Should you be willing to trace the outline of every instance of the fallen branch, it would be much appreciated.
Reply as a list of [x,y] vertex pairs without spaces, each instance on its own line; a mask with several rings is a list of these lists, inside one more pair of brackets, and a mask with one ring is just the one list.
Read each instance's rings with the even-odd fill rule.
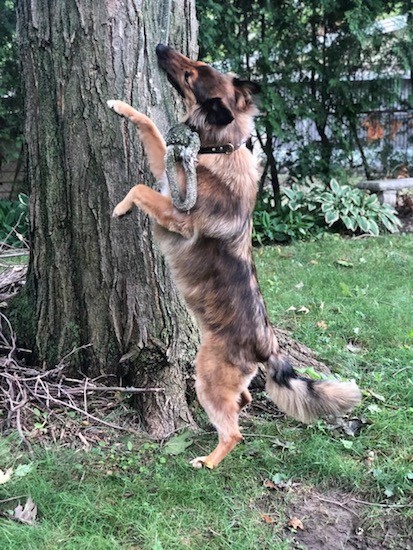
[[7,302],[16,295],[23,286],[25,282],[26,278],[27,271],[27,267],[22,265],[23,266],[16,266],[6,269],[0,273],[0,302]]
[[[107,386],[96,384],[96,380],[69,378],[64,375],[64,371],[68,364],[68,359],[74,354],[84,349],[91,347],[90,343],[73,349],[63,357],[56,367],[50,370],[43,370],[31,366],[27,367],[19,364],[17,357],[19,349],[16,345],[16,337],[9,321],[5,315],[0,312],[0,348],[7,352],[7,356],[0,358],[0,406],[6,413],[3,423],[8,428],[12,427],[17,430],[23,443],[32,451],[31,445],[28,439],[30,433],[35,433],[40,430],[35,426],[40,424],[40,429],[45,431],[46,420],[50,423],[50,416],[60,419],[61,411],[73,411],[87,419],[87,426],[91,423],[98,424],[117,430],[138,433],[138,431],[130,427],[109,422],[90,412],[88,400],[91,395],[117,392],[127,394],[159,393],[165,390],[157,387],[144,388],[113,386]],[[99,411],[105,410],[105,406],[98,406]],[[45,422],[39,422],[39,418]]]
[[5,499],[1,499],[0,502],[0,504],[8,502],[15,500],[18,500],[22,498],[26,498],[26,496],[24,495],[19,495],[21,496],[10,497]]
[[[97,391],[100,392],[115,392],[135,394],[148,393],[155,393],[164,392],[164,388],[141,388],[131,387],[109,386],[96,386],[92,384],[85,383],[83,388],[74,388],[66,391],[72,395],[75,395],[84,391],[89,392]],[[74,380],[66,378],[65,380],[72,381]]]
[[361,500],[354,498],[350,499],[354,502],[365,505],[374,506],[385,508],[413,508],[413,503],[407,504],[389,504],[377,503]]
[[324,502],[335,505],[356,516],[356,517],[360,517],[359,516],[355,511],[350,508],[349,508],[344,504],[335,500],[325,498],[318,495],[316,495],[316,498],[321,501]]

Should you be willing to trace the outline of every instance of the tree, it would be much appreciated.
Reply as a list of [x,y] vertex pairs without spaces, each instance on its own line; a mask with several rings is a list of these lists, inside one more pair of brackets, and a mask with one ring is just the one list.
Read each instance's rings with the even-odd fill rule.
[[[269,170],[276,200],[280,198],[275,154],[281,146],[292,149],[290,164],[293,173],[300,178],[317,175],[329,180],[333,173],[332,152],[337,149],[345,157],[359,148],[367,177],[370,171],[359,136],[361,116],[395,100],[394,83],[389,79],[388,68],[394,65],[396,55],[401,53],[399,35],[391,39],[378,28],[376,21],[391,14],[410,13],[408,2],[345,0],[334,2],[323,0],[301,1],[271,0],[229,0],[225,5],[215,0],[199,0],[201,56],[225,65],[245,77],[258,79],[262,85],[261,117],[258,122],[258,138],[267,157],[264,174]],[[411,37],[407,34],[403,51],[406,64],[411,57]],[[319,139],[309,142],[304,127],[314,127]]]
[[18,29],[26,110],[25,131],[27,144],[28,172],[31,193],[30,210],[31,253],[26,287],[13,304],[13,317],[17,332],[45,366],[50,367],[74,348],[81,348],[71,358],[71,368],[92,377],[116,375],[124,384],[142,387],[163,387],[164,393],[146,393],[137,403],[145,425],[152,435],[163,437],[183,424],[193,422],[185,399],[186,370],[194,355],[197,331],[177,293],[152,238],[149,220],[136,210],[126,220],[111,219],[112,208],[138,180],[148,181],[149,175],[135,129],[113,115],[106,105],[108,98],[124,99],[151,116],[164,131],[176,119],[180,106],[156,64],[155,47],[161,36],[185,53],[194,54],[196,42],[196,20],[193,0],[131,2],[58,0],[18,0]]
[[0,0],[0,116],[0,169],[3,162],[18,156],[21,148],[22,120],[22,115],[21,115],[23,104],[20,86],[19,64],[16,49],[16,38],[15,34],[16,20],[13,0]]

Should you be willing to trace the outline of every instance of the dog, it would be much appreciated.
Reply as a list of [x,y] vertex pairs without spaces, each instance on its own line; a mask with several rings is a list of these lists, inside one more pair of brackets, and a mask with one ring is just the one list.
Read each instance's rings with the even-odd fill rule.
[[[154,220],[154,234],[171,269],[173,277],[188,306],[195,316],[201,330],[201,344],[195,360],[196,372],[195,386],[198,399],[218,433],[218,446],[207,456],[198,457],[191,461],[194,467],[215,468],[242,439],[238,423],[239,413],[252,399],[248,388],[260,362],[266,366],[267,376],[266,391],[279,409],[305,424],[321,416],[344,414],[360,401],[360,392],[355,382],[316,381],[303,377],[296,373],[280,350],[260,290],[253,261],[251,240],[252,216],[256,198],[258,177],[256,162],[246,143],[253,129],[254,117],[258,112],[253,97],[260,91],[257,84],[223,73],[200,61],[192,61],[168,46],[159,44],[156,49],[159,65],[166,73],[171,84],[183,98],[187,111],[184,122],[200,135],[201,149],[197,161],[198,196],[195,206],[188,212],[177,211],[168,193],[165,166],[166,145],[159,131],[151,120],[122,101],[110,100],[108,106],[138,126],[151,171],[164,187],[161,193],[144,185],[136,185],[114,209],[113,215],[118,218],[137,206]],[[230,154],[210,153],[218,147]],[[183,191],[186,185],[181,173],[180,185]]]

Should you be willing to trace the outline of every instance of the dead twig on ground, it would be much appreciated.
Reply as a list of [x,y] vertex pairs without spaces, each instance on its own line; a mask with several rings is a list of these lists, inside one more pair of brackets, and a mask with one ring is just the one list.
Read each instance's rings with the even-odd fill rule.
[[[62,411],[67,413],[71,411],[86,419],[83,425],[98,424],[112,429],[126,431],[132,433],[139,433],[134,428],[110,422],[100,417],[100,413],[107,409],[106,405],[97,407],[99,413],[95,414],[89,410],[89,402],[92,396],[108,393],[135,394],[164,392],[163,388],[144,388],[113,386],[106,386],[96,383],[99,377],[95,381],[87,378],[80,379],[65,377],[64,370],[68,367],[70,358],[81,351],[91,347],[90,343],[73,349],[63,357],[55,368],[48,370],[44,370],[32,366],[26,367],[19,363],[18,357],[21,352],[16,343],[16,336],[8,319],[4,314],[0,312],[0,348],[7,354],[0,358],[0,406],[6,413],[3,423],[3,427],[16,429],[22,441],[31,453],[32,448],[29,438],[33,433],[46,431],[45,424],[50,424],[52,417],[62,422],[61,415]],[[78,437],[84,443],[85,437]],[[57,439],[53,430],[52,438]],[[23,351],[29,353],[30,349]]]
[[398,503],[392,504],[378,503],[370,502],[354,498],[350,499],[356,503],[364,505],[381,507],[384,508],[413,508],[413,503],[407,504],[396,504]]

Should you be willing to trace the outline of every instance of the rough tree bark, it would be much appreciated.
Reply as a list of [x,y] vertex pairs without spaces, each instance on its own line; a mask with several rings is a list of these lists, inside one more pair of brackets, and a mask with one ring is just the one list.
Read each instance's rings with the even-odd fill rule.
[[155,386],[166,388],[163,394],[145,394],[138,404],[145,426],[153,436],[163,437],[181,425],[193,422],[185,398],[187,368],[194,356],[198,333],[179,297],[153,241],[149,220],[136,210],[126,220],[111,219],[111,212],[114,206],[135,183],[150,181],[135,128],[116,117],[106,106],[106,100],[114,98],[126,100],[153,118],[162,130],[166,130],[179,110],[168,84],[156,65],[155,46],[162,39],[188,55],[195,55],[197,29],[194,0],[100,0],[92,3],[81,0],[18,0],[18,24],[26,106],[26,132],[30,189],[31,254],[26,289],[15,304],[15,317],[19,321],[18,334],[36,351],[38,359],[50,368],[71,349],[87,344],[93,345],[78,354],[76,367],[89,376],[116,375],[126,383],[142,387]]

